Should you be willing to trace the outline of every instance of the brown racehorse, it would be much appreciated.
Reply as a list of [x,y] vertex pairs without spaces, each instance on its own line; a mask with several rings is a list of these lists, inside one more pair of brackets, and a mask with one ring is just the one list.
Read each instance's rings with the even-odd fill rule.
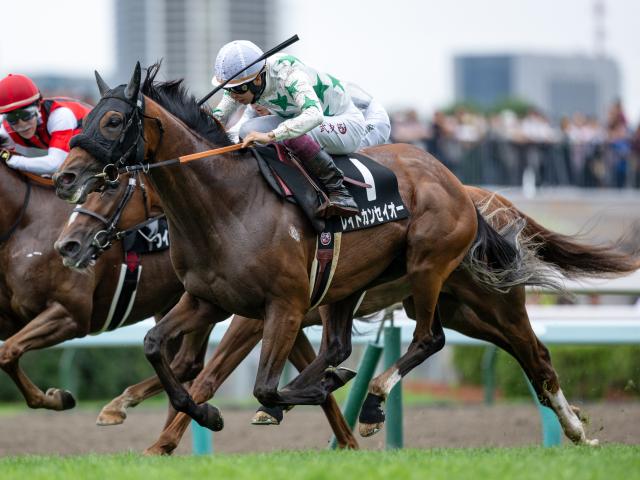
[[[175,308],[148,334],[144,347],[174,406],[210,428],[221,428],[220,412],[207,404],[197,405],[172,374],[164,352],[168,341],[205,324],[217,323],[231,312],[264,319],[263,346],[254,395],[266,406],[322,403],[330,391],[343,383],[331,373],[325,373],[325,366],[339,364],[347,353],[352,313],[363,291],[372,286],[393,264],[394,258],[404,260],[417,325],[412,345],[396,364],[372,382],[360,419],[363,435],[377,432],[383,419],[381,405],[387,392],[411,369],[443,346],[444,340],[439,319],[433,315],[443,281],[458,266],[477,238],[471,253],[471,273],[480,268],[508,271],[517,259],[517,251],[488,226],[456,178],[432,157],[408,145],[394,145],[369,149],[367,153],[396,172],[402,197],[412,214],[411,220],[376,227],[375,236],[368,232],[357,232],[344,236],[342,258],[324,302],[330,306],[329,339],[334,340],[303,373],[281,391],[276,390],[279,376],[309,305],[308,271],[312,260],[314,236],[308,224],[295,208],[282,202],[270,192],[251,157],[246,154],[229,154],[188,167],[155,169],[150,174],[162,200],[170,224],[172,261],[187,291]],[[76,145],[57,177],[58,195],[81,202],[88,191],[101,185],[99,174],[108,165],[119,167],[147,159],[150,163],[229,142],[222,128],[196,109],[194,100],[164,98],[163,107],[158,103],[163,95],[148,78],[140,94],[140,70],[138,65],[129,84],[110,90],[102,80],[98,81],[103,98],[87,119],[85,133],[76,138]],[[193,111],[205,127],[195,132],[166,109]],[[514,283],[513,276],[492,275],[486,278],[500,281],[495,287]]]
[[[503,348],[518,360],[527,374],[543,402],[554,408],[568,437],[576,443],[596,443],[587,439],[583,428],[573,409],[563,400],[557,376],[551,364],[547,349],[539,342],[530,326],[525,308],[523,286],[516,287],[503,294],[486,292],[464,268],[457,268],[446,282],[438,302],[444,326],[457,330],[467,335],[489,341]],[[530,256],[532,262],[539,263],[571,276],[625,273],[629,267],[628,257],[606,248],[588,247],[545,229],[518,210],[501,196],[473,187],[465,187],[474,201],[501,231],[517,220],[525,220],[523,240],[532,242],[541,253],[540,261]],[[236,317],[206,369],[209,375],[204,382],[194,385],[192,392],[196,401],[203,401],[211,397],[222,382],[259,340],[262,334],[262,322]],[[357,312],[358,316],[370,314],[402,300],[412,310],[409,285],[404,277],[393,282],[368,290]],[[146,452],[164,454],[172,453],[191,420],[184,414],[179,414],[162,433],[160,439]],[[160,391],[161,384],[157,379],[152,389],[135,391],[115,400],[102,411],[101,417],[115,417],[113,423],[123,421],[127,406],[139,403],[149,396]],[[87,216],[66,227],[60,237],[62,242],[67,238],[81,243],[85,249],[103,225]],[[114,195],[106,198],[93,195],[84,204],[85,208],[98,212],[101,216],[110,217],[118,208],[118,197]],[[355,446],[339,415],[331,409],[327,415],[341,446]],[[314,310],[306,315],[303,325],[321,324],[318,311]],[[309,360],[315,356],[302,335],[297,339],[295,351],[300,351],[303,341]],[[119,186],[120,195],[124,194],[126,181]],[[77,250],[77,257],[83,257],[82,248]]]
[[[114,188],[108,188],[104,192],[91,194],[83,205],[81,212],[72,214],[73,221],[66,222],[55,244],[65,263],[79,270],[85,269],[91,260],[100,257],[122,232],[147,220],[149,211],[157,217],[159,201],[154,189],[146,187],[143,178],[136,178],[135,182],[127,181]],[[162,385],[156,376],[129,387],[120,395],[103,408],[96,421],[100,425],[115,425],[123,422],[126,417],[126,408],[135,406],[147,398],[162,391]],[[236,315],[231,323],[228,333],[223,337],[220,350],[225,352],[227,342],[234,342],[231,351],[248,352],[257,344],[252,335],[244,342],[243,337],[239,339],[235,332],[246,333],[257,331],[261,337],[261,322]],[[329,395],[322,405],[340,447],[357,448],[357,443],[346,423],[333,396]],[[314,359],[315,353],[306,336],[300,331],[289,359],[300,372]],[[186,350],[174,360],[176,375],[183,381],[193,379],[202,365],[186,355]],[[174,285],[177,280],[175,274],[157,278],[158,283],[163,281]],[[236,364],[224,363],[231,367],[221,378],[226,377],[245,356],[238,355]],[[156,254],[161,259],[171,268],[168,253]],[[199,348],[199,343],[184,342],[184,348]],[[111,224],[116,218],[116,211],[123,214],[117,218],[117,228],[111,229]],[[128,193],[133,184],[133,194]],[[215,355],[211,362],[218,362]],[[103,232],[111,232],[107,237]],[[200,353],[195,350],[192,355]]]
[[[325,368],[341,363],[350,349],[341,341],[350,336],[351,318],[330,325],[339,341],[331,343],[294,381],[278,392],[278,380],[309,306],[309,273],[315,249],[315,236],[308,222],[294,206],[285,204],[270,191],[250,153],[224,154],[212,162],[201,162],[182,168],[151,169],[150,178],[160,195],[170,226],[172,262],[187,291],[175,307],[147,334],[144,350],[163,384],[173,406],[209,428],[222,428],[218,410],[207,404],[197,405],[170,370],[164,347],[170,339],[229,317],[230,312],[265,320],[262,348],[254,394],[266,406],[323,403],[328,393],[344,383],[344,379]],[[436,160],[415,147],[394,145],[370,149],[369,153],[396,173],[402,198],[413,216],[409,219],[376,227],[376,235],[361,231],[346,235],[341,246],[341,258],[323,302],[352,313],[363,291],[371,286],[399,258],[406,267],[416,305],[416,333],[414,343],[388,374],[396,380],[443,346],[441,336],[433,333],[435,305],[444,279],[456,268],[476,238],[478,222],[484,222],[458,180]],[[80,203],[91,186],[85,183],[105,168],[106,164],[136,162],[131,157],[156,161],[230,142],[223,129],[195,106],[195,100],[173,99],[173,108],[194,111],[205,123],[211,143],[151,98],[162,93],[149,81],[145,83],[146,97],[141,92],[141,69],[137,65],[130,83],[111,90],[101,81],[99,85],[103,97],[84,123],[84,134],[74,137],[72,152],[56,177],[59,196]],[[485,221],[483,242],[502,240],[494,231],[491,238]],[[384,381],[390,389],[395,381]]]
[[[70,270],[64,266],[53,246],[55,239],[69,216],[71,208],[55,196],[53,189],[36,184],[20,173],[0,161],[0,290],[0,338],[5,341],[0,347],[0,366],[15,382],[30,407],[63,410],[74,407],[76,401],[69,392],[50,387],[45,393],[32,383],[19,366],[19,359],[25,352],[58,344],[64,341],[100,331],[105,322],[118,280],[122,256],[116,248],[107,253],[91,268],[82,272]],[[144,267],[136,300],[126,323],[130,324],[166,310],[176,302],[183,289],[173,273],[167,253],[147,256],[143,259]],[[196,362],[193,344],[185,348],[191,358],[182,358],[179,362]],[[193,335],[190,341],[202,346],[201,336]]]

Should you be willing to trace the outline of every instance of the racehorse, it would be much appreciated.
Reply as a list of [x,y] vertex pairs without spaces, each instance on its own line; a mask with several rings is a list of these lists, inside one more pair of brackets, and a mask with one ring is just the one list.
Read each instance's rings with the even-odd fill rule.
[[[221,424],[218,410],[206,404],[197,405],[174,377],[164,355],[166,342],[203,324],[217,323],[231,312],[264,319],[263,344],[255,395],[267,407],[321,402],[339,383],[324,374],[324,366],[341,362],[348,349],[352,313],[363,291],[386,279],[383,274],[400,258],[412,296],[411,308],[417,324],[414,340],[407,351],[395,365],[372,381],[360,419],[362,435],[376,432],[383,420],[380,404],[392,386],[414,367],[443,346],[445,340],[434,308],[443,282],[467,254],[471,257],[469,273],[480,268],[516,274],[508,269],[517,258],[517,251],[486,223],[459,182],[440,163],[420,150],[403,144],[371,148],[365,152],[396,172],[402,196],[412,215],[410,220],[376,227],[375,234],[355,232],[344,237],[341,260],[324,303],[328,304],[330,339],[337,339],[295,380],[281,391],[276,388],[285,358],[293,344],[309,302],[308,272],[312,258],[314,234],[295,208],[278,200],[268,189],[255,164],[246,153],[223,155],[214,161],[186,167],[151,170],[150,176],[157,189],[169,220],[172,242],[171,253],[174,266],[187,291],[175,308],[147,335],[145,350],[177,410],[186,412],[202,424],[214,429]],[[158,160],[213,146],[205,137],[214,139],[213,145],[229,144],[222,128],[184,99],[162,98],[162,91],[147,81],[140,94],[140,70],[138,65],[129,84],[111,89],[98,77],[102,98],[88,118],[84,134],[76,138],[75,147],[56,177],[59,196],[79,202],[105,179],[99,174],[109,165],[123,166],[146,158],[152,169]],[[198,134],[165,109],[195,111],[203,127]],[[512,276],[488,275],[499,284],[493,288],[516,283]],[[316,386],[322,377],[325,388]]]
[[[147,186],[141,176],[137,175],[115,188],[107,188],[104,192],[91,194],[81,208],[76,208],[58,236],[55,246],[64,260],[64,264],[72,267],[80,272],[110,249],[112,245],[134,226],[139,225],[147,220],[151,213],[153,218],[157,218],[159,201],[154,189]],[[125,420],[127,409],[162,391],[162,386],[158,378],[154,376],[135,385],[127,387],[124,392],[106,405],[99,414],[96,424],[104,426],[119,424]],[[261,337],[261,323],[252,319],[235,316],[221,342],[221,351],[249,352],[256,344],[252,335],[245,341],[243,336],[250,332],[258,331]],[[329,395],[322,406],[333,430],[340,448],[357,448],[357,443],[346,423],[333,396]],[[300,372],[314,359],[315,353],[304,333],[300,330],[289,359]],[[182,349],[171,367],[182,381],[191,380],[201,368],[202,354],[195,363]],[[171,270],[172,275],[167,275],[157,279],[158,283],[163,281],[174,285],[177,279]],[[201,342],[184,342],[184,349],[198,349]],[[156,254],[170,267],[170,260],[167,253]],[[220,378],[220,383],[236,366],[232,365]],[[236,365],[245,357],[238,353]],[[234,343],[230,348],[224,346],[230,342]],[[169,412],[171,421],[175,412]],[[195,351],[191,355],[203,353]],[[201,340],[203,335],[197,335]],[[216,362],[216,356],[211,361]]]
[[[483,339],[501,347],[517,359],[543,402],[554,409],[568,438],[578,444],[595,444],[597,440],[588,440],[574,409],[564,400],[557,376],[552,366],[547,349],[536,337],[529,323],[525,307],[523,286],[518,286],[503,294],[493,293],[488,296],[485,291],[465,269],[464,266],[456,269],[445,283],[438,305],[444,325],[472,337]],[[568,276],[624,274],[629,265],[627,256],[608,249],[583,245],[567,237],[550,232],[518,210],[503,197],[478,188],[466,187],[467,192],[486,216],[490,216],[495,227],[503,231],[516,222],[524,221],[521,248],[526,248],[526,243],[533,244],[534,252],[540,252],[540,259],[530,256],[531,261],[555,269]],[[258,342],[263,334],[261,321],[235,318],[207,368],[209,375],[205,381],[193,386],[191,392],[197,402],[208,400],[241,360]],[[357,316],[368,315],[397,302],[404,302],[411,312],[410,287],[404,278],[368,290],[357,312]],[[72,262],[91,254],[93,239],[103,228],[103,224],[90,217],[84,217],[67,226],[61,234],[59,242],[71,241],[80,243]],[[158,440],[147,452],[155,454],[169,454],[175,449],[190,420],[188,416],[180,413],[177,418],[169,423]],[[119,194],[103,197],[92,194],[83,207],[108,218],[118,211],[120,199],[125,197],[127,178],[118,185]],[[101,416],[116,416],[114,423],[121,422],[130,403],[137,404],[162,388],[157,379],[154,387],[138,397],[132,392],[125,398],[118,398],[103,410]],[[331,410],[327,415],[341,446],[356,447],[355,439],[349,439],[349,431],[341,428],[341,418]],[[306,314],[303,326],[321,324],[319,312],[315,310]],[[311,360],[315,355],[302,335],[296,341],[297,351],[305,341],[305,353]]]
[[[70,214],[70,206],[55,197],[53,188],[44,186],[0,161],[0,292],[0,339],[5,341],[0,347],[0,367],[12,378],[30,407],[63,410],[71,408],[76,404],[72,393],[53,387],[44,392],[34,385],[19,365],[20,356],[29,351],[58,344],[66,340],[99,332],[105,323],[118,281],[122,256],[116,248],[106,254],[90,268],[81,272],[65,268],[53,245],[57,236]],[[125,324],[130,324],[168,310],[176,301],[183,289],[173,272],[167,253],[145,256],[137,295]],[[197,346],[202,344],[201,336],[191,336],[184,342],[196,342],[184,348],[190,358],[181,358],[178,363],[191,362],[197,365]]]

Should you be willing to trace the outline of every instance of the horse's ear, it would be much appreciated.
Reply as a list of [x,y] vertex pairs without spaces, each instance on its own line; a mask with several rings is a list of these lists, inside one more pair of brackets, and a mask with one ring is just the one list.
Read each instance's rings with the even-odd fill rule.
[[100,95],[102,96],[111,89],[110,88],[102,78],[98,72],[99,71],[94,71],[96,80],[99,90]]
[[141,68],[139,60],[136,64],[132,77],[126,88],[124,93],[126,98],[129,100],[133,100],[137,97],[140,86],[141,80]]

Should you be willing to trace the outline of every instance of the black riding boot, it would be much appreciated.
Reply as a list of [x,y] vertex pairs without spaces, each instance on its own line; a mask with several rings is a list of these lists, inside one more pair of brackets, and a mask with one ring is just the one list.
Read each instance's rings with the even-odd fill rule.
[[316,213],[319,217],[342,216],[348,217],[359,214],[359,209],[357,204],[352,196],[343,183],[344,176],[342,171],[336,166],[331,156],[323,150],[319,150],[317,154],[310,159],[303,162],[304,167],[323,184],[326,189],[329,198],[329,202],[319,207]]

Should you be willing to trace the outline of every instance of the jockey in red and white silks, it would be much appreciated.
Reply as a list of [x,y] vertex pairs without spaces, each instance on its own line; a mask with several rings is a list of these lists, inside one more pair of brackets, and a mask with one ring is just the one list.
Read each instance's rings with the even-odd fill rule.
[[82,118],[93,108],[82,102],[67,98],[43,98],[32,80],[23,75],[12,74],[0,80],[0,111],[2,118],[0,125],[0,145],[2,157],[10,167],[45,176],[51,176],[63,162],[68,154],[70,137],[80,132]]

